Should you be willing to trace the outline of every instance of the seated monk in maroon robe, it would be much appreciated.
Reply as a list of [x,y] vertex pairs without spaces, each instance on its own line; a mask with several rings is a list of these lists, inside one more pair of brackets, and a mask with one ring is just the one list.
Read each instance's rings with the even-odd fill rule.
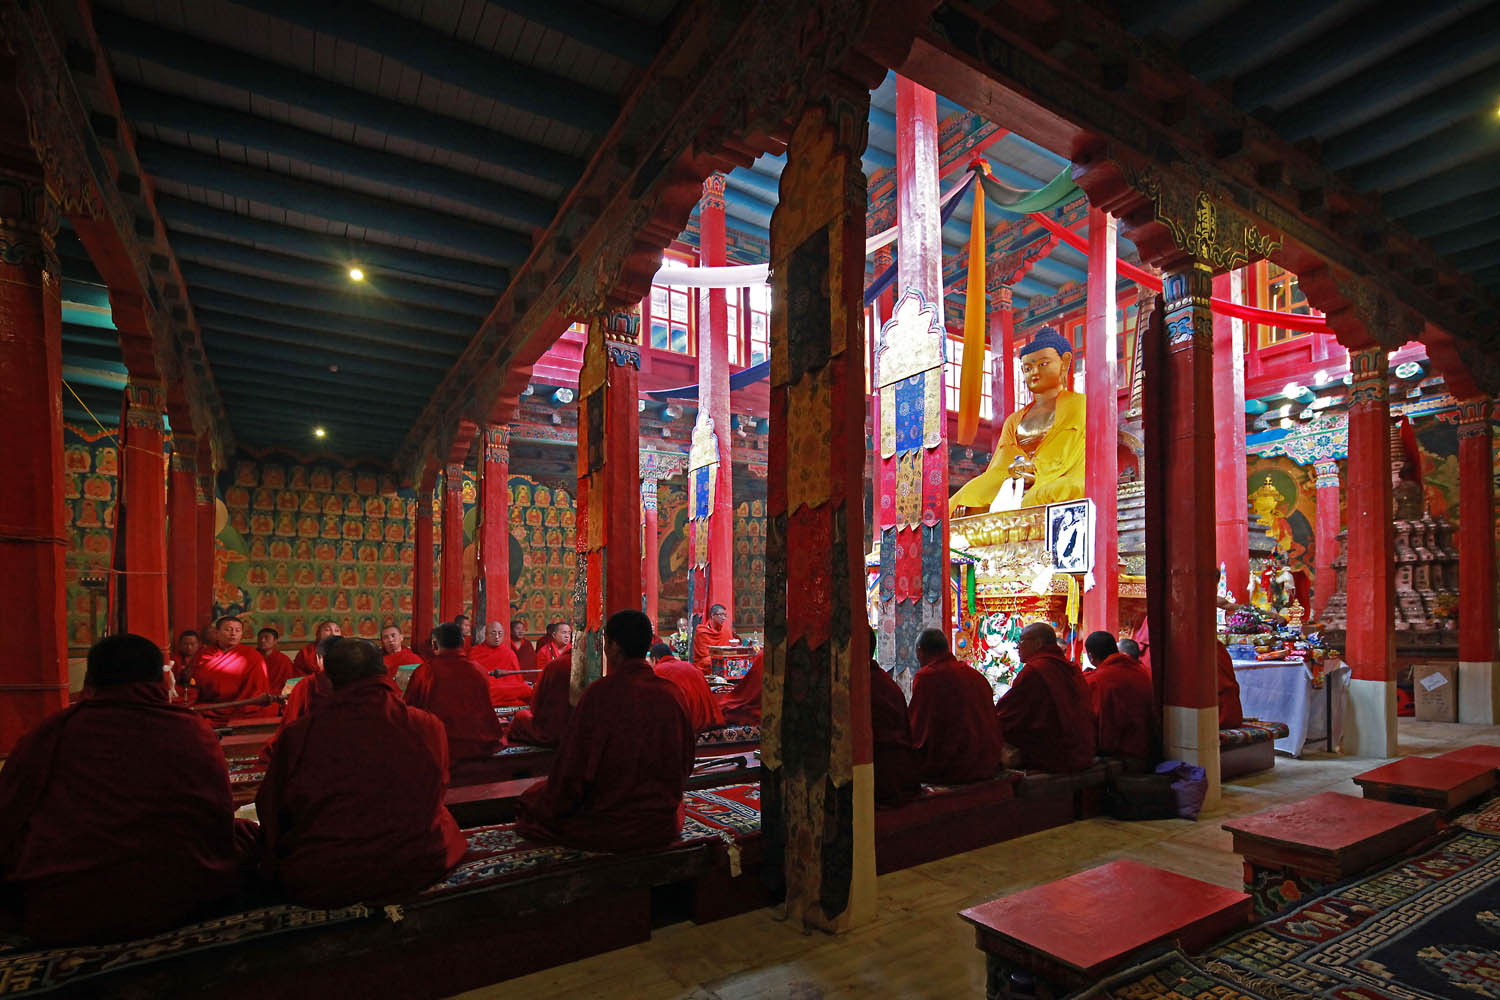
[[[196,703],[201,704],[226,703],[255,699],[269,694],[269,683],[265,662],[255,648],[240,644],[244,626],[238,617],[225,616],[216,621],[216,645],[201,647],[190,670],[190,683],[197,688]],[[273,705],[243,706],[203,713],[210,724],[216,727],[253,718],[274,718],[279,710]]]
[[367,640],[335,637],[326,653],[324,673],[332,688],[315,711],[286,727],[277,742],[255,802],[265,838],[261,872],[295,902],[310,907],[338,907],[361,901],[381,901],[415,893],[438,880],[463,857],[468,844],[443,803],[448,783],[448,757],[443,725],[435,716],[405,704],[386,672],[379,650]]
[[682,694],[675,684],[656,675],[646,658],[654,632],[650,620],[638,610],[617,611],[606,623],[604,638],[608,672],[584,691],[572,715],[547,779],[526,790],[519,802],[519,831],[526,837],[587,850],[624,851],[664,846],[676,840],[682,828],[682,792],[695,757],[695,740]]
[[257,649],[266,664],[268,680],[268,690],[274,696],[279,696],[288,679],[296,675],[292,659],[278,649],[279,633],[274,627],[264,627],[257,634]]
[[937,629],[925,629],[918,637],[915,654],[921,666],[914,677],[909,714],[913,746],[921,756],[921,781],[937,784],[963,784],[994,778],[1001,767],[1002,734],[993,709],[993,689],[983,675],[951,654],[946,636]]
[[677,659],[670,646],[664,643],[655,643],[650,652],[656,674],[671,681],[680,688],[689,711],[689,717],[695,733],[725,726],[725,720],[721,707],[709,688],[703,673],[690,663]]
[[761,721],[763,662],[764,650],[756,653],[750,668],[745,675],[738,680],[730,690],[717,696],[726,724],[739,725],[759,725]]
[[1085,651],[1095,669],[1084,674],[1096,723],[1096,753],[1123,759],[1131,770],[1141,770],[1156,757],[1157,729],[1151,677],[1137,661],[1120,651],[1113,634],[1097,630],[1085,639]]
[[323,639],[332,636],[341,636],[341,627],[336,621],[326,620],[318,623],[313,640],[305,645],[293,660],[294,676],[308,676],[316,672],[315,657],[317,643]]
[[509,631],[510,635],[509,642],[511,650],[515,656],[520,670],[527,676],[541,668],[545,663],[539,665],[536,648],[530,640],[526,638],[526,620],[518,617],[512,619]]
[[1224,729],[1237,727],[1243,724],[1244,718],[1239,693],[1239,687],[1231,656],[1225,644],[1221,641],[1216,640],[1217,697],[1219,712],[1219,728]]
[[566,622],[551,622],[546,627],[546,637],[536,648],[536,662],[544,666],[557,658],[571,653],[572,639],[572,626]]
[[463,636],[458,626],[450,622],[438,625],[432,633],[436,652],[430,661],[415,669],[405,693],[406,704],[432,712],[442,721],[446,731],[450,761],[490,756],[502,745],[502,730],[490,703],[488,678],[465,654],[462,648]]
[[331,634],[315,644],[313,659],[315,671],[312,675],[299,677],[282,708],[282,715],[278,727],[262,748],[259,756],[263,763],[269,762],[275,742],[289,725],[312,711],[332,694],[333,689],[324,669],[327,654],[340,637]]
[[1096,730],[1087,685],[1077,664],[1066,659],[1049,624],[1035,623],[1023,629],[1017,648],[1024,664],[1010,690],[994,706],[1007,744],[1020,752],[1020,768],[1055,773],[1071,773],[1089,768],[1095,753]]
[[225,757],[209,725],[189,708],[169,704],[162,654],[153,641],[127,633],[106,637],[90,650],[82,700],[44,720],[19,740],[0,773],[0,911],[0,923],[13,923],[44,946],[149,936],[197,919],[234,894],[253,867],[254,823],[235,821]]
[[531,707],[515,713],[506,734],[506,744],[554,747],[561,741],[571,714],[571,671],[572,659],[571,652],[553,660],[543,668],[534,687]]
[[728,612],[723,604],[715,604],[710,607],[707,620],[700,624],[694,632],[691,655],[693,665],[699,668],[705,675],[710,672],[712,656],[710,646],[728,646],[735,636],[728,625]]
[[[921,761],[913,746],[906,699],[898,684],[872,657],[870,685],[874,775],[874,798],[878,805],[899,806],[920,794],[920,775]],[[870,647],[872,654],[875,647],[875,632],[870,629]]]
[[[424,661],[417,653],[404,647],[404,637],[399,627],[394,624],[386,624],[381,632],[381,644],[383,655],[383,662],[391,679],[397,680],[398,688],[404,688],[404,682],[399,679],[402,667],[414,668],[421,665]],[[409,680],[411,671],[407,670],[406,676]]]
[[486,629],[483,643],[473,646],[469,652],[469,657],[487,676],[491,703],[493,707],[510,706],[523,706],[530,703],[532,696],[531,686],[519,674],[519,665],[506,635],[502,621],[490,622]]

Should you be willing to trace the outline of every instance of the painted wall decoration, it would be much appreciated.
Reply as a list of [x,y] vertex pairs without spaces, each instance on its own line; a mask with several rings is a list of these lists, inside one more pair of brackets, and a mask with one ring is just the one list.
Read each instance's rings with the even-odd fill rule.
[[261,457],[241,452],[218,477],[223,513],[216,541],[215,614],[237,614],[247,619],[247,632],[269,625],[280,630],[284,646],[309,640],[319,620],[338,620],[345,634],[376,639],[384,622],[395,621],[410,633],[412,542],[416,498],[411,490],[399,490],[391,474],[361,463],[343,465],[328,459],[306,461],[276,453]]
[[[575,537],[576,501],[569,491],[541,483],[527,476],[513,474],[509,477],[511,554],[510,574],[512,612],[526,616],[530,632],[539,633],[548,621],[572,620],[575,567]],[[472,536],[473,518],[466,516],[466,537]]]
[[737,472],[735,504],[734,543],[734,621],[739,628],[757,630],[763,627],[765,612],[765,503],[766,480],[747,476],[739,477]]
[[1252,455],[1247,458],[1247,494],[1250,518],[1264,527],[1270,539],[1280,548],[1293,572],[1312,573],[1317,540],[1314,535],[1316,520],[1316,492],[1314,471],[1283,455],[1271,457]]
[[79,654],[102,635],[107,613],[107,591],[87,588],[81,582],[87,577],[107,579],[111,566],[118,477],[118,452],[114,432],[64,423],[64,515],[67,543],[65,567],[68,645]]

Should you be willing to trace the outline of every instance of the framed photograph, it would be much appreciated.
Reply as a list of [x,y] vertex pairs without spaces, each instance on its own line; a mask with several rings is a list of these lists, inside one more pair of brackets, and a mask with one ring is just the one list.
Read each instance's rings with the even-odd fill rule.
[[1091,570],[1093,556],[1092,539],[1093,527],[1093,504],[1087,498],[1048,505],[1046,516],[1046,545],[1054,570],[1058,572],[1082,574]]

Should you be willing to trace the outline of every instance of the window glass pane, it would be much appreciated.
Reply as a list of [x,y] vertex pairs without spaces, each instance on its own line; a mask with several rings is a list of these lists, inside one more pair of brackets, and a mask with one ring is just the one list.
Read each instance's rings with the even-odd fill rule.
[[665,317],[667,313],[667,291],[665,287],[654,285],[651,290],[650,307],[653,316]]
[[688,353],[688,334],[686,326],[674,324],[671,329],[671,335],[670,350],[680,353]]
[[669,340],[665,323],[657,322],[653,322],[651,328],[650,344],[653,348],[660,349],[667,349],[669,345]]

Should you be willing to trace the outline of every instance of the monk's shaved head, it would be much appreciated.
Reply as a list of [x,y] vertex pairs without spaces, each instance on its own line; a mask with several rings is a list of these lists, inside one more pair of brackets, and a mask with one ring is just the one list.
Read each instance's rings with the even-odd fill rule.
[[363,639],[339,637],[330,637],[328,650],[324,655],[324,669],[333,687],[339,689],[366,678],[387,673],[378,648],[372,643]]
[[1057,645],[1057,636],[1051,625],[1043,622],[1038,622],[1028,626],[1022,630],[1019,637],[1020,641],[1034,641],[1038,643],[1044,648]]
[[940,655],[949,652],[949,643],[947,638],[940,629],[930,628],[920,633],[916,642],[916,651],[932,655]]
[[136,634],[122,633],[106,637],[93,645],[88,652],[85,686],[94,689],[124,684],[150,682],[163,683],[163,652],[150,640]]
[[451,623],[441,623],[433,629],[432,636],[433,641],[438,649],[457,649],[462,647],[464,636],[458,625]]

